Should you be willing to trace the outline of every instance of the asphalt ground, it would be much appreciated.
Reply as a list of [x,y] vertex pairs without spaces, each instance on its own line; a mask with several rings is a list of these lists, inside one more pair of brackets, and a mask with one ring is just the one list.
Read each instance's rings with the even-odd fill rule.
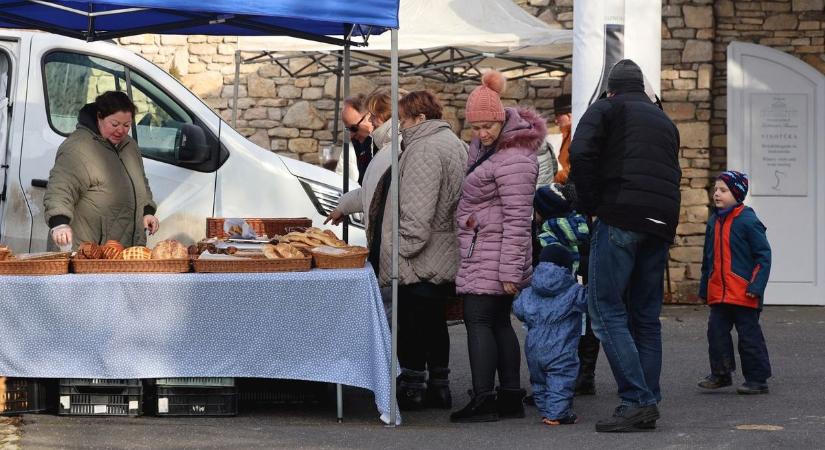
[[[536,408],[527,408],[527,417],[483,424],[451,424],[448,410],[431,410],[404,413],[404,425],[392,429],[379,423],[370,391],[352,388],[345,389],[345,422],[335,423],[335,405],[288,405],[247,412],[232,418],[82,417],[24,415],[21,444],[24,449],[60,448],[199,449],[238,448],[359,448],[519,448],[609,448],[730,449],[825,448],[825,307],[767,307],[761,317],[773,367],[769,395],[745,396],[735,394],[735,385],[743,381],[738,373],[733,387],[713,392],[700,392],[695,383],[708,372],[706,335],[707,307],[669,306],[662,313],[664,344],[661,417],[656,432],[609,434],[594,432],[595,421],[610,415],[617,402],[615,383],[602,353],[597,370],[597,395],[576,398],[575,409],[581,419],[577,425],[549,427],[541,424]],[[456,410],[466,404],[470,379],[464,326],[450,326],[452,345],[452,386]],[[522,357],[524,386],[529,386],[526,365]],[[521,340],[525,333],[517,326]]]

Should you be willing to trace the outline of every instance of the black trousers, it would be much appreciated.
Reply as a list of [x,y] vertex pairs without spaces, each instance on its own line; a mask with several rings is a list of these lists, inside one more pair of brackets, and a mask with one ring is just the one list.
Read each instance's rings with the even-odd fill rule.
[[518,340],[511,324],[510,313],[513,300],[513,296],[471,295],[462,295],[465,327],[468,335],[468,343],[473,389],[476,395],[492,392],[495,387],[495,375],[498,371],[499,382],[502,389],[513,390],[520,388],[520,349]]
[[420,371],[436,368],[449,368],[449,358],[450,342],[446,322],[446,302],[451,289],[447,286],[423,282],[409,285],[399,286],[398,295],[398,359],[402,368],[411,370]]
[[771,375],[771,368],[767,348],[759,321],[760,311],[756,309],[728,304],[715,304],[710,307],[707,336],[708,336],[711,372],[716,375],[727,375],[734,371],[736,367],[731,330],[735,325],[738,337],[738,349],[740,357],[743,375],[746,381],[761,382],[766,382]]
[[577,380],[580,382],[594,382],[596,365],[600,347],[600,342],[593,332],[591,324],[590,316],[586,314],[586,332],[580,339],[578,349],[578,354],[580,362],[580,366]]

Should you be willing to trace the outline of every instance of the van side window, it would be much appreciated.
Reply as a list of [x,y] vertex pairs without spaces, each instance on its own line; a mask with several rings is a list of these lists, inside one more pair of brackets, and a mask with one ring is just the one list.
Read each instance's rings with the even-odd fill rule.
[[183,124],[193,124],[192,117],[165,93],[138,73],[131,71],[131,97],[137,108],[135,120],[137,135],[137,140],[143,156],[153,159],[174,163],[176,162],[176,149]]
[[48,119],[52,128],[59,134],[67,135],[75,130],[79,111],[85,104],[93,102],[96,97],[104,92],[111,90],[126,90],[124,66],[103,59],[81,54],[62,52],[53,52],[46,57],[44,73],[46,90]]
[[[99,57],[62,51],[55,51],[46,55],[44,63],[44,78],[49,123],[56,133],[67,136],[76,129],[78,112],[85,104],[93,102],[98,95],[110,90],[125,91],[137,107],[133,130],[129,133],[135,138],[144,157],[201,171],[212,171],[218,167],[213,163],[188,164],[178,159],[185,126],[195,124],[191,115],[160,88],[142,75],[128,67]],[[217,140],[209,134],[207,140],[212,149],[218,146]]]

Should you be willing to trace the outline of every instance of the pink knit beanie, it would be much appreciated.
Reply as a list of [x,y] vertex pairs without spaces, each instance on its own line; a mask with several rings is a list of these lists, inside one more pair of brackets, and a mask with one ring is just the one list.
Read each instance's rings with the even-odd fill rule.
[[499,71],[489,71],[482,76],[482,85],[473,90],[469,96],[466,105],[466,122],[505,122],[505,112],[500,97],[506,86],[506,79]]

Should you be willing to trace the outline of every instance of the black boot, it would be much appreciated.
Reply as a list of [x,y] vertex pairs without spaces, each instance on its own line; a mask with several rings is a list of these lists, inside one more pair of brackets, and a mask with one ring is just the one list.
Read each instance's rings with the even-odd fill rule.
[[427,384],[425,403],[427,407],[446,409],[452,409],[452,398],[449,386],[449,377],[450,369],[446,368],[430,368],[429,373],[429,378]]
[[413,410],[419,410],[424,408],[424,398],[427,387],[426,381],[426,372],[406,369],[402,368],[401,373],[398,378],[397,395],[398,405],[399,409],[408,411]]
[[524,418],[525,414],[523,400],[526,395],[526,391],[523,389],[505,389],[499,388],[497,398],[497,410],[500,418]]
[[460,423],[491,422],[499,420],[497,409],[496,396],[494,392],[490,392],[472,397],[470,403],[462,409],[449,415],[451,422]]
[[578,349],[578,354],[580,361],[580,366],[575,387],[575,395],[579,396],[584,395],[595,395],[595,372],[597,360],[599,352],[600,343],[593,333],[588,316],[586,326],[586,333],[580,338]]

